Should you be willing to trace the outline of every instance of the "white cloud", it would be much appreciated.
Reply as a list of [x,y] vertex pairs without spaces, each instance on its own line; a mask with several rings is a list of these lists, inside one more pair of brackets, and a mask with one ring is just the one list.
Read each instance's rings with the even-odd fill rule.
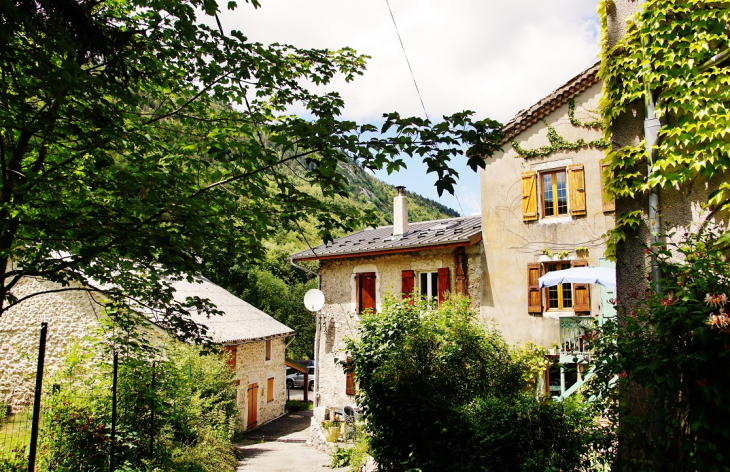
[[[518,111],[530,105],[595,61],[597,49],[597,22],[594,3],[583,0],[517,0],[510,2],[463,0],[448,2],[432,0],[389,0],[427,109],[432,118],[466,109],[474,110],[478,117],[491,117],[505,122]],[[346,102],[345,118],[376,122],[384,111],[398,111],[404,115],[421,115],[422,110],[385,1],[323,0],[265,0],[258,11],[244,4],[233,12],[223,12],[221,19],[225,29],[239,29],[253,41],[290,43],[297,46],[336,49],[343,46],[350,46],[371,57],[366,74],[347,85],[340,79],[326,88],[339,90]]]
[[[477,118],[493,118],[505,123],[520,110],[528,107],[596,61],[598,34],[598,23],[595,3],[584,0],[457,0],[449,2],[432,0],[389,0],[425,104],[432,119],[467,109],[475,111]],[[288,43],[300,47],[338,49],[346,45],[371,56],[365,75],[348,84],[339,79],[323,89],[339,91],[345,100],[344,118],[378,123],[383,112],[397,111],[404,115],[422,115],[421,107],[385,0],[358,1],[352,0],[262,0],[262,8],[256,10],[239,0],[241,6],[233,12],[222,12],[221,19],[225,30],[238,29],[252,41]],[[433,184],[435,177],[426,174],[425,166],[416,160],[407,160],[409,169],[389,176],[380,171],[377,176],[395,185],[406,184],[411,190],[460,210],[453,196],[438,197]],[[456,190],[464,213],[468,215],[480,211],[478,177],[461,163],[454,163],[462,175]]]

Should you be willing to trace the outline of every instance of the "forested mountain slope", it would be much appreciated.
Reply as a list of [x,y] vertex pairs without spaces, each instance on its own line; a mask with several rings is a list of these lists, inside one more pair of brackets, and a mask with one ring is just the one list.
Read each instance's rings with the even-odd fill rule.
[[[314,316],[304,308],[303,298],[306,291],[317,286],[316,276],[290,265],[288,255],[323,242],[317,234],[317,221],[311,219],[300,227],[284,228],[274,239],[264,242],[265,256],[258,262],[251,262],[251,257],[240,257],[235,248],[215,248],[210,255],[211,260],[229,260],[230,264],[209,264],[205,274],[210,279],[295,330],[298,334],[287,350],[287,358],[309,359],[313,357],[315,327]],[[350,197],[348,201],[339,203],[351,206],[361,211],[373,211],[373,219],[368,226],[378,226],[392,224],[393,212],[393,199],[397,192],[394,186],[382,182],[354,163],[341,169],[348,179]],[[409,199],[409,219],[413,222],[460,216],[457,212],[439,203],[407,191]],[[309,263],[308,267],[316,273],[317,263]],[[292,178],[296,180],[296,169],[292,169]],[[297,185],[306,188],[306,182]],[[215,270],[209,269],[216,266],[220,267]],[[345,234],[336,234],[337,238]]]

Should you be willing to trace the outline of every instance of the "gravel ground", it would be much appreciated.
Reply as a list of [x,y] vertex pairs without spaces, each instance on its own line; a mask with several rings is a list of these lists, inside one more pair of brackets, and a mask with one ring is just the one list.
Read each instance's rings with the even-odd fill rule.
[[348,468],[329,469],[330,457],[326,454],[305,445],[309,433],[312,410],[284,416],[249,432],[239,447],[243,457],[236,472],[318,472],[337,471],[346,472]]

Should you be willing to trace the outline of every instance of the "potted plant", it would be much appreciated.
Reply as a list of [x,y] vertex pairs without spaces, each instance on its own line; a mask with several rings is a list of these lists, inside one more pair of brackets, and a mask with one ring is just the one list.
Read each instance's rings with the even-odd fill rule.
[[340,430],[342,422],[338,419],[334,419],[330,421],[326,421],[322,423],[322,428],[325,434],[325,437],[328,442],[337,442],[340,434]]

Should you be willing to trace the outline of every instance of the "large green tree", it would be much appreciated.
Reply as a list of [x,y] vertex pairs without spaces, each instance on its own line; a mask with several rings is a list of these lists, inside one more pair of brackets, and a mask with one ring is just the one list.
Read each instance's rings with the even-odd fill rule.
[[[337,93],[314,94],[310,89],[342,74],[349,81],[365,70],[366,57],[348,48],[337,51],[298,48],[279,44],[266,45],[249,41],[241,31],[224,34],[218,21],[219,4],[211,0],[17,0],[0,2],[0,161],[2,177],[0,196],[0,315],[28,298],[13,295],[23,277],[39,277],[60,283],[58,290],[101,290],[114,303],[145,303],[162,324],[196,337],[202,333],[183,316],[185,305],[207,310],[205,301],[174,302],[169,280],[198,273],[200,260],[217,248],[232,248],[237,257],[253,258],[262,254],[260,241],[315,214],[320,234],[326,240],[336,228],[349,230],[369,217],[337,204],[333,197],[347,193],[347,182],[339,166],[345,159],[355,159],[363,167],[393,171],[405,166],[404,156],[418,156],[438,175],[438,192],[452,191],[457,174],[449,162],[467,146],[475,149],[466,159],[474,170],[497,148],[499,124],[492,120],[472,121],[470,111],[448,116],[438,123],[386,113],[382,129],[339,119],[344,103]],[[322,192],[320,197],[300,190],[290,177],[292,171]],[[290,115],[292,105],[307,109],[306,119]]]

